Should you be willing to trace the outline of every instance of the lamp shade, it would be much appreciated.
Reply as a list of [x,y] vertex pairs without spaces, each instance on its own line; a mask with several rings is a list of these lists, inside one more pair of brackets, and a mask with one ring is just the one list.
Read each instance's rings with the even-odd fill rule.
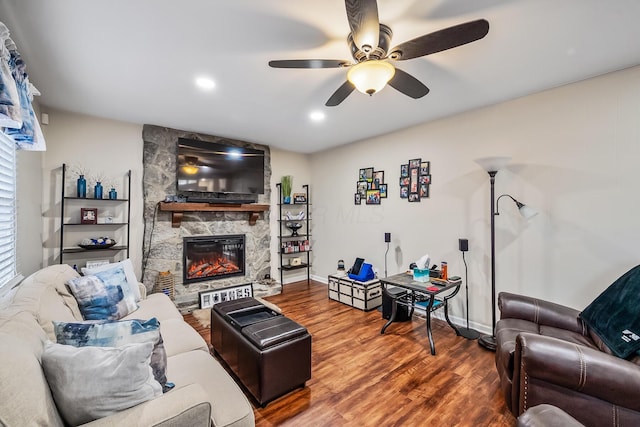
[[533,208],[523,204],[519,207],[519,211],[522,217],[528,220],[532,218],[538,214],[538,211]]
[[500,170],[505,167],[508,162],[510,161],[511,157],[507,157],[503,156],[502,157],[498,156],[499,157],[488,157],[476,159],[475,162],[482,167],[485,171],[490,172],[496,172]]
[[357,64],[350,68],[347,74],[347,78],[356,88],[360,92],[371,95],[383,89],[388,82],[395,74],[395,68],[388,62],[377,60],[368,60]]

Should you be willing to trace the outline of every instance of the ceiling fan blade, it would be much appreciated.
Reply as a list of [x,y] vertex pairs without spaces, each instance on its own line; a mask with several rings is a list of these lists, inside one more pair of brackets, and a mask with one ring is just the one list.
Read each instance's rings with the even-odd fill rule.
[[351,65],[350,61],[340,60],[307,59],[301,60],[275,60],[269,61],[269,66],[276,68],[300,68],[311,69],[334,68],[338,68]]
[[394,76],[388,83],[391,87],[412,98],[417,99],[422,97],[429,93],[429,89],[422,83],[414,77],[407,73],[397,68],[396,68]]
[[343,101],[354,91],[355,87],[347,80],[337,89],[324,105],[330,107],[339,105]]
[[435,32],[424,35],[401,44],[391,50],[388,58],[396,60],[406,60],[431,54],[446,50],[478,40],[486,36],[489,30],[489,22],[481,18],[480,20],[472,21],[443,29]]
[[[377,4],[376,0],[345,0],[347,16],[353,39],[356,46],[360,49],[366,52],[370,50],[374,50],[378,46],[378,42],[380,29]],[[369,46],[371,49],[363,49],[363,46]]]

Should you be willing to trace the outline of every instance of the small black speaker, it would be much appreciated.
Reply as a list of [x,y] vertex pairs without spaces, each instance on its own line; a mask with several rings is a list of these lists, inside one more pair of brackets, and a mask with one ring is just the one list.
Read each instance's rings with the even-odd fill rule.
[[384,233],[384,238],[386,243],[389,243],[391,240],[391,233]]
[[459,239],[459,250],[463,252],[469,251],[468,250],[468,239],[461,239],[463,238]]

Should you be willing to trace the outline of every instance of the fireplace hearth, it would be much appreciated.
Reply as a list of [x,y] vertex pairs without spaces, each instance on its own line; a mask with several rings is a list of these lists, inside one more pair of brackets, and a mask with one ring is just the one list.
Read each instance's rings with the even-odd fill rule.
[[187,237],[183,238],[183,283],[187,284],[207,280],[216,280],[236,276],[245,275],[245,235],[225,235],[223,236],[207,236]]

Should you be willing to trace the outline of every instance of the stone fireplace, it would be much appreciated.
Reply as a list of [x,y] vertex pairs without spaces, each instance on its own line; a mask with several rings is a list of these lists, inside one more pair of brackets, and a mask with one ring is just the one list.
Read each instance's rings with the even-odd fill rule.
[[[176,194],[176,155],[178,137],[203,141],[218,142],[263,150],[265,154],[265,193],[258,196],[258,204],[270,204],[270,188],[271,168],[269,147],[230,139],[144,124],[143,131],[144,150],[143,155],[143,186],[144,202],[143,281],[148,291],[152,292],[156,280],[160,272],[170,272],[175,282],[175,303],[183,313],[198,307],[199,300],[198,295],[201,291],[223,288],[252,282],[255,297],[280,293],[280,285],[264,279],[271,269],[269,211],[261,213],[253,226],[246,212],[185,212],[178,227],[172,227],[172,217],[170,212],[160,211],[159,205],[167,196]],[[244,235],[244,274],[228,274],[221,277],[210,277],[195,281],[185,280],[184,269],[185,262],[183,244],[186,238],[199,238],[203,236],[231,236]]]
[[207,236],[183,237],[183,283],[187,284],[207,280],[213,280],[236,276],[245,276],[245,235],[228,235],[226,236]]

